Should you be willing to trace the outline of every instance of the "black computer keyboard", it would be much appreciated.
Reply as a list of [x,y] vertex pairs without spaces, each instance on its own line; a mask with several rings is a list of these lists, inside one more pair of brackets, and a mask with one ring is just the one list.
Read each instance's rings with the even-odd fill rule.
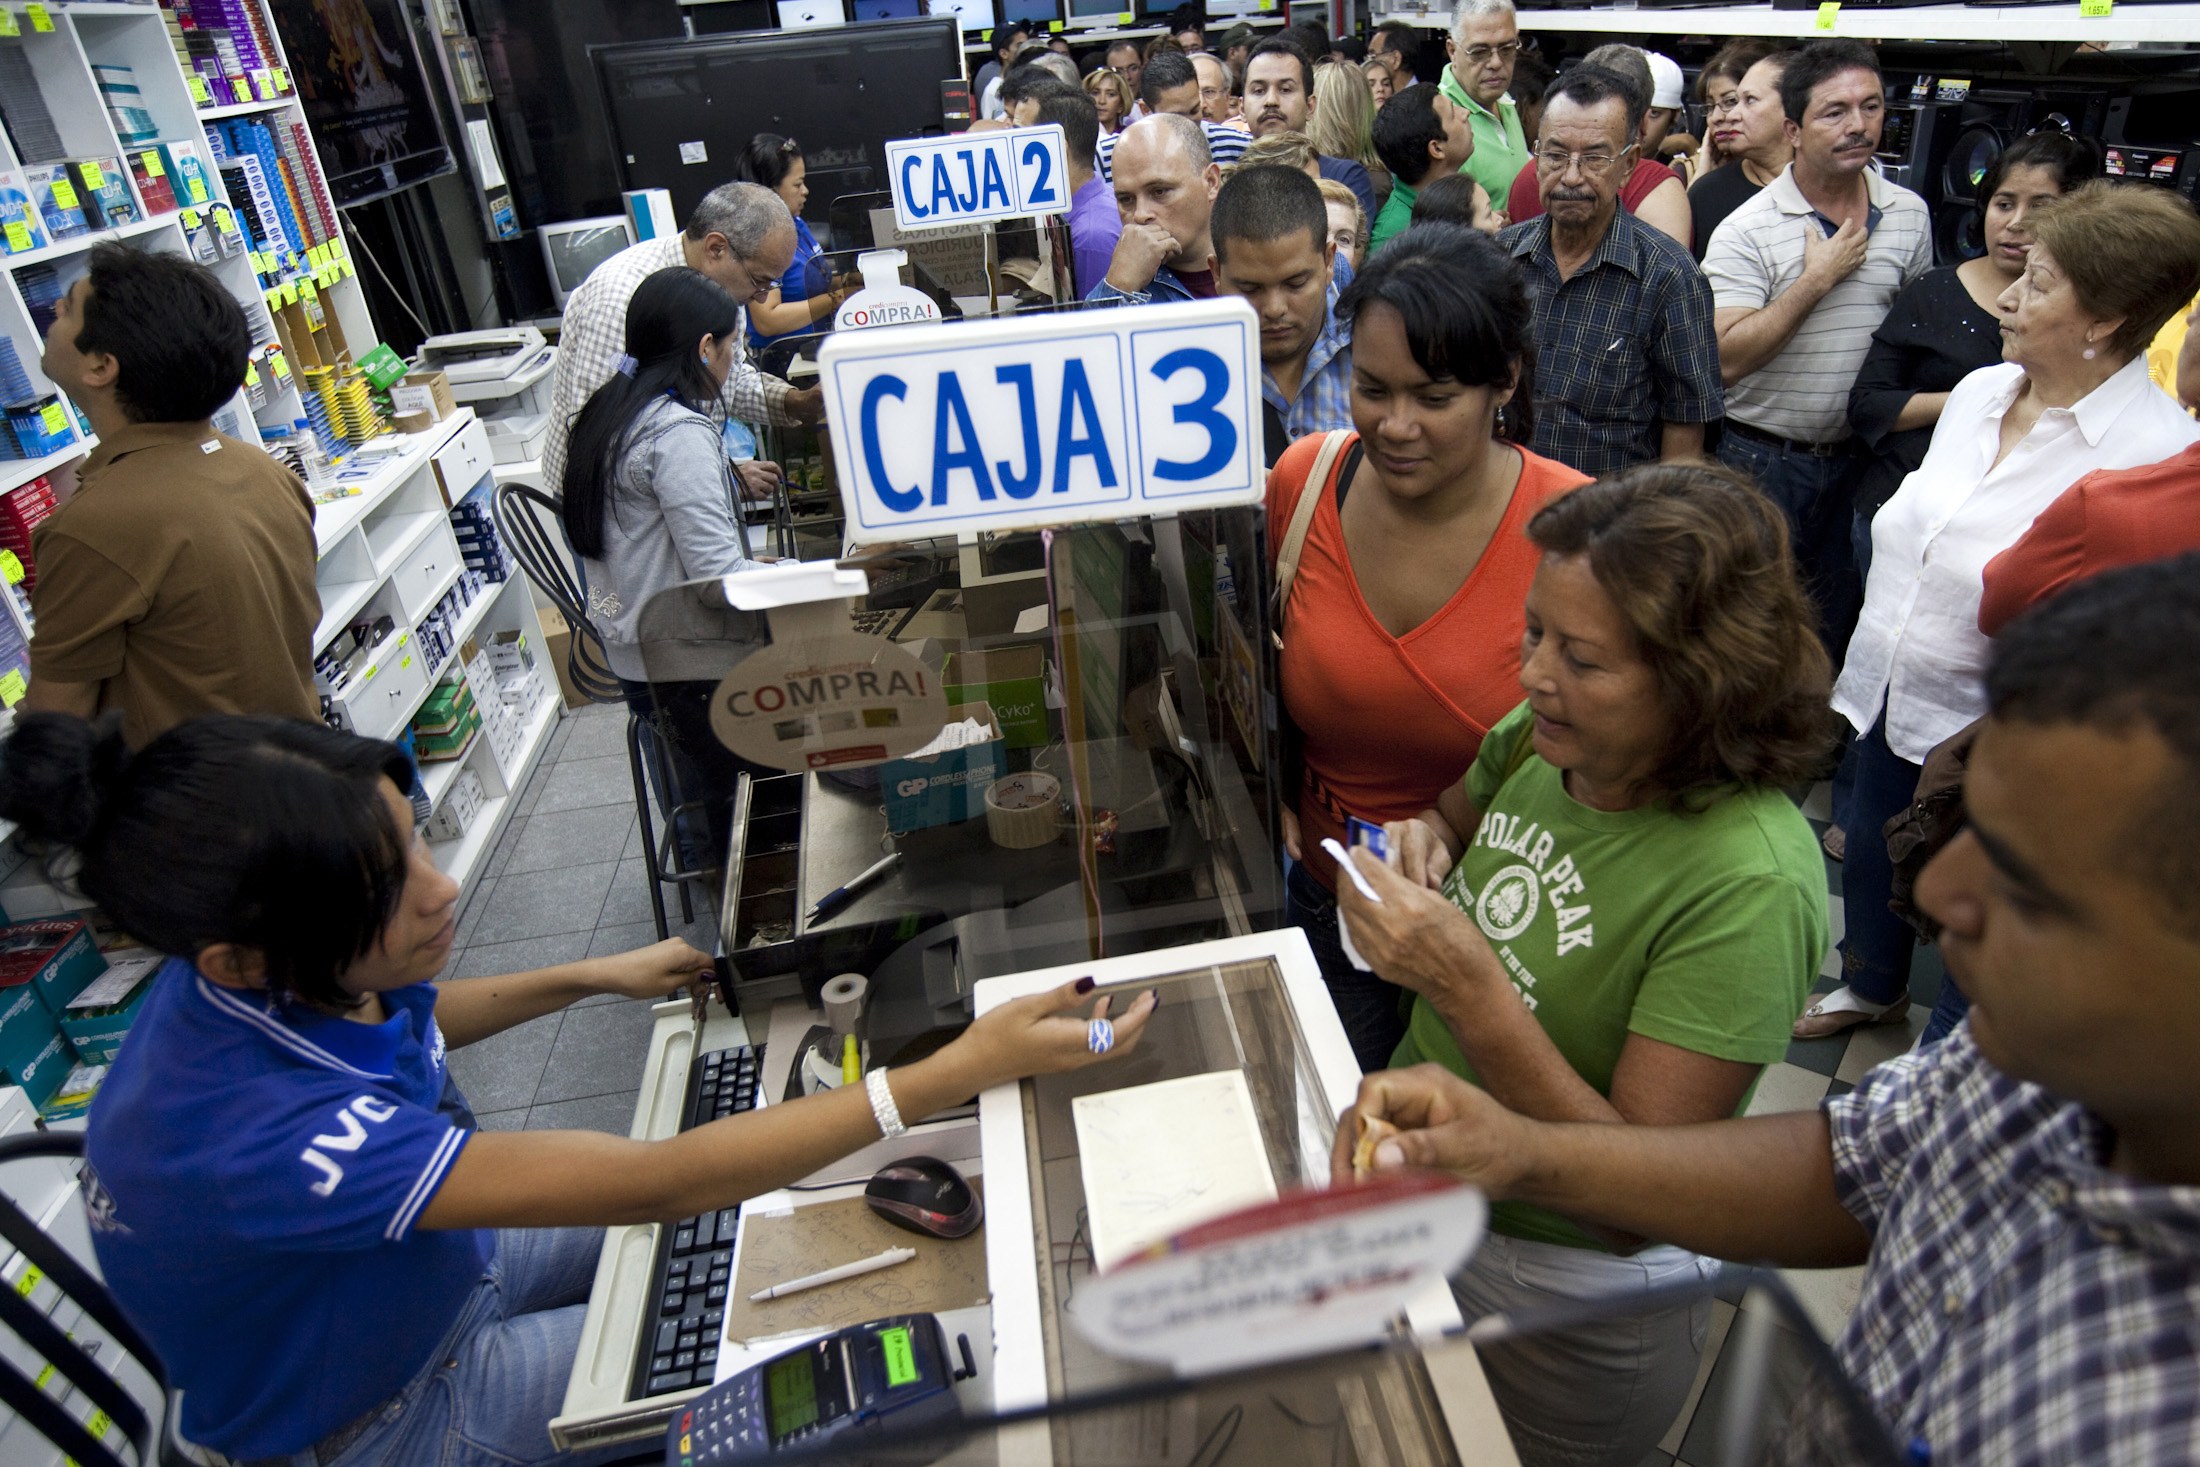
[[[730,1279],[738,1210],[732,1207],[682,1220],[662,1232],[654,1264],[651,1314],[644,1327],[636,1358],[632,1394],[635,1399],[712,1384]],[[682,1131],[756,1106],[761,1080],[763,1046],[736,1046],[699,1055],[691,1071],[681,1127]]]

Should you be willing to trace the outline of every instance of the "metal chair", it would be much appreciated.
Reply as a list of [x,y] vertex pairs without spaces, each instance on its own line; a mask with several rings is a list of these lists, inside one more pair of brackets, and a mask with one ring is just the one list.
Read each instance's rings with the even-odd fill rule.
[[[530,486],[509,482],[496,488],[491,509],[500,534],[531,583],[547,597],[571,627],[567,667],[576,688],[596,703],[623,703],[625,698],[618,677],[611,671],[601,638],[588,619],[585,596],[564,538],[560,500]],[[673,761],[665,756],[666,736],[646,718],[630,710],[626,742],[636,810],[641,826],[654,923],[660,941],[670,935],[662,889],[667,883],[678,886],[683,923],[694,920],[690,883],[706,876],[677,860],[679,816],[701,805],[683,800]],[[664,796],[665,830],[660,840],[651,793],[652,780]]]
[[[116,1361],[99,1359],[97,1341],[88,1349],[62,1328],[15,1288],[0,1288],[0,1324],[13,1332],[32,1355],[44,1361],[112,1424],[104,1439],[96,1436],[66,1407],[4,1355],[0,1355],[0,1401],[27,1427],[82,1467],[125,1467],[126,1460],[110,1443],[117,1428],[134,1450],[136,1463],[190,1467],[190,1459],[171,1441],[166,1410],[157,1420],[115,1374]],[[0,1195],[0,1235],[146,1373],[159,1389],[164,1403],[174,1401],[166,1372],[156,1353],[120,1310],[105,1285],[7,1196]],[[37,1157],[82,1159],[83,1132],[29,1131],[0,1138],[0,1164]]]

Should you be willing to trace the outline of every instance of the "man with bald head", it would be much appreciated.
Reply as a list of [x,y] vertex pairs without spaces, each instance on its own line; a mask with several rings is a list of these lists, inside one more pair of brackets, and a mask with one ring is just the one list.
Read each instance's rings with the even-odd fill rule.
[[1124,226],[1104,279],[1087,292],[1086,300],[1140,303],[1213,298],[1217,292],[1210,262],[1213,253],[1210,226],[1212,205],[1222,177],[1211,157],[1200,124],[1192,118],[1167,114],[1143,119],[1123,132],[1115,152],[1112,185]]

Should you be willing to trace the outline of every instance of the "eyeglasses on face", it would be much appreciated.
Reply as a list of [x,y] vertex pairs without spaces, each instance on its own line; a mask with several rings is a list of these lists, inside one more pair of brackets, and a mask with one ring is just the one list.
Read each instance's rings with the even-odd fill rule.
[[1543,171],[1562,176],[1576,165],[1586,174],[1600,173],[1612,167],[1620,155],[1607,150],[1599,149],[1577,152],[1554,148],[1539,149],[1535,155],[1538,167]]
[[1469,64],[1477,67],[1485,65],[1494,59],[1511,61],[1523,47],[1521,42],[1514,40],[1494,46],[1486,45],[1473,45],[1466,48],[1462,54]]

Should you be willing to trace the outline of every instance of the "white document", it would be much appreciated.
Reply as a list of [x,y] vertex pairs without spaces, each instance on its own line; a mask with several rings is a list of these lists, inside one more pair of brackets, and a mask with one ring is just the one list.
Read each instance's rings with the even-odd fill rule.
[[1087,1230],[1095,1269],[1104,1272],[1148,1246],[1217,1216],[1275,1199],[1277,1191],[1243,1071],[1232,1069],[1078,1097],[1071,1102],[1087,1209]]

